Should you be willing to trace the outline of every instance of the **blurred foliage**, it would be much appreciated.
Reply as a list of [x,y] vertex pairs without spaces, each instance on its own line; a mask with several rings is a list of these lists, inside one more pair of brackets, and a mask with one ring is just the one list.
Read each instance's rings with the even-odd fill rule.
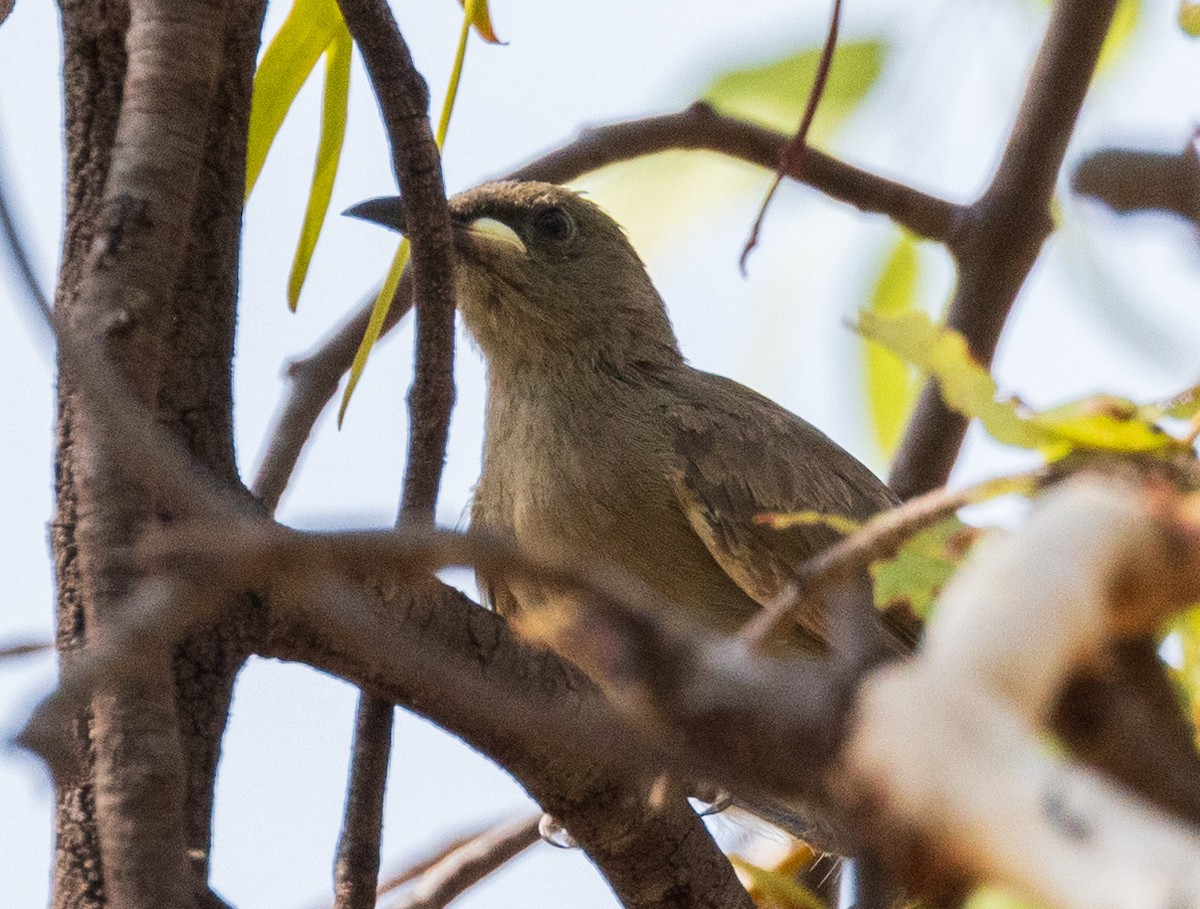
[[1178,11],[1178,22],[1181,29],[1188,35],[1192,37],[1200,37],[1200,3],[1195,0],[1180,0]]
[[[919,387],[914,369],[894,353],[879,345],[867,344],[864,349],[868,411],[876,445],[885,458],[890,457],[898,444],[915,402]],[[868,304],[869,311],[888,317],[916,307],[918,293],[920,262],[916,239],[906,231],[901,231],[888,252]]]
[[1057,459],[1076,449],[1134,452],[1183,453],[1191,450],[1190,444],[1175,438],[1145,416],[1151,412],[1128,400],[1106,395],[1092,396],[1039,412],[1030,411],[1016,398],[999,398],[995,380],[974,358],[960,333],[933,324],[925,312],[911,310],[887,316],[868,311],[861,312],[856,329],[868,338],[882,344],[935,380],[947,405],[963,415],[980,420],[986,430],[997,442],[1037,450],[1049,459]]
[[764,868],[736,855],[730,855],[730,861],[748,883],[747,888],[756,906],[762,909],[826,909],[826,904],[819,896],[795,879],[797,869],[786,864],[774,869]]
[[916,533],[908,540],[894,558],[873,562],[870,567],[874,588],[875,604],[882,609],[907,606],[919,617],[926,620],[931,613],[934,600],[982,533],[979,529],[966,524],[955,516],[951,516]]
[[1045,909],[1042,905],[1017,896],[1002,888],[991,886],[984,886],[976,889],[963,904],[962,909]]
[[[820,46],[803,49],[772,62],[734,69],[717,76],[703,93],[703,97],[722,112],[757,122],[788,134],[796,130],[817,72],[822,50]],[[817,113],[809,134],[809,143],[816,144],[827,138],[861,102],[877,80],[884,63],[885,47],[879,39],[839,43]]]
[[1174,668],[1174,675],[1184,694],[1193,726],[1200,730],[1200,606],[1196,606],[1179,616],[1172,625],[1171,632],[1176,635],[1180,645],[1181,655],[1180,664]]

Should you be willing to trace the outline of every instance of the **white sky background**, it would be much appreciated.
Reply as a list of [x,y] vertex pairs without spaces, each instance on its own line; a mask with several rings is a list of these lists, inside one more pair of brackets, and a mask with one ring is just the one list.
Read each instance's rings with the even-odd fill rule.
[[[669,306],[692,364],[745,381],[810,419],[877,468],[862,405],[861,344],[842,325],[867,294],[890,234],[888,225],[789,185],[778,195],[745,280],[736,260],[768,176],[715,165],[697,169],[691,183],[620,186],[606,178],[588,181],[594,197],[629,228]],[[494,21],[506,48],[472,43],[445,159],[448,188],[462,190],[572,136],[581,125],[682,107],[718,72],[820,43],[828,3],[613,0],[577,2],[495,0]],[[1115,217],[1065,196],[1066,228],[1051,241],[1010,323],[997,367],[1002,383],[1040,405],[1100,390],[1137,398],[1162,397],[1198,379],[1196,306],[1200,260],[1191,228],[1164,216]],[[840,156],[959,201],[971,198],[991,171],[1046,15],[1032,0],[851,0],[846,11],[845,37],[887,36],[893,45],[878,89],[834,141]],[[324,904],[342,802],[355,695],[349,687],[301,668],[257,661],[241,675],[219,778],[213,885],[236,906],[270,909]],[[395,241],[377,228],[332,217],[322,237],[297,316],[286,312],[284,289],[315,155],[319,86],[309,84],[286,122],[247,211],[235,384],[239,464],[249,480],[283,387],[281,364],[310,348],[384,272]],[[52,512],[53,377],[50,354],[0,259],[1,460],[5,473],[0,565],[8,596],[0,615],[0,642],[50,637],[53,594],[45,526]],[[280,510],[282,521],[309,528],[387,527],[395,516],[404,445],[404,394],[410,378],[411,333],[406,327],[376,352],[340,433],[324,418]],[[50,3],[20,0],[0,31],[0,154],[44,284],[52,282],[63,208],[58,21]],[[504,773],[420,719],[400,713],[386,818],[384,869],[400,867],[463,831],[521,809],[526,797]],[[1178,149],[1199,117],[1200,49],[1175,29],[1175,0],[1147,0],[1133,44],[1092,94],[1070,155],[1116,143]],[[0,892],[11,907],[45,905],[52,843],[52,792],[36,763],[9,750],[0,754]],[[461,906],[612,906],[612,897],[582,855],[540,846],[464,899]],[[331,210],[395,190],[376,107],[356,63],[347,144]],[[483,394],[481,361],[464,341],[458,365],[459,394],[438,520],[457,524],[478,470]],[[459,7],[447,0],[397,5],[401,26],[439,105],[459,25]],[[45,656],[0,665],[0,734],[8,738],[53,680],[53,659]],[[957,482],[981,478],[1027,463],[972,434]],[[946,297],[952,276],[939,250],[923,246],[924,287],[931,305]],[[273,34],[287,7],[272,0],[265,34]],[[721,179],[754,190],[717,191]]]

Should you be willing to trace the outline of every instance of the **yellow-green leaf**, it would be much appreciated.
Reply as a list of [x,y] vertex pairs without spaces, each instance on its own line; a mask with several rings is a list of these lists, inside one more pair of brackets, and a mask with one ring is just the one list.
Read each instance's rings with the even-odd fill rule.
[[410,245],[407,238],[403,238],[397,249],[387,275],[375,301],[366,331],[353,360],[348,379],[337,416],[337,424],[340,428],[354,390],[362,374],[371,350],[380,335],[401,277],[409,259]]
[[1180,0],[1178,11],[1178,24],[1185,34],[1191,37],[1200,37],[1200,3],[1195,0]]
[[1200,412],[1200,385],[1195,385],[1179,393],[1164,401],[1143,405],[1139,410],[1140,417],[1149,422],[1156,422],[1164,418],[1191,420]]
[[992,886],[984,886],[976,889],[963,905],[963,909],[1044,909],[1043,904],[1022,898],[1007,890]]
[[1039,412],[1030,412],[1014,399],[998,400],[996,384],[988,372],[973,358],[961,334],[933,324],[925,312],[910,310],[891,315],[862,311],[856,327],[863,335],[887,347],[937,381],[943,398],[950,407],[967,417],[978,418],[990,435],[1002,443],[1039,450],[1053,460],[1076,448],[1129,452],[1184,450],[1188,447],[1146,419],[1146,409],[1124,399],[1098,395]]
[[1174,446],[1177,440],[1155,426],[1141,420],[1141,408],[1132,401],[1105,395],[1097,395],[1029,415],[1030,423],[1047,429],[1075,447],[1133,452],[1159,450]]
[[756,904],[760,906],[778,907],[778,909],[826,909],[826,904],[812,891],[800,883],[790,874],[761,867],[738,856],[729,855],[731,863],[748,878],[755,893]]
[[351,59],[353,44],[347,28],[342,23],[326,52],[326,70],[322,109],[321,133],[306,212],[288,283],[288,306],[294,311],[328,210],[346,130]]
[[247,151],[246,196],[250,195],[260,173],[268,152],[291,105],[321,56],[331,44],[340,29],[346,29],[335,0],[295,0],[293,7],[265,53],[256,72],[253,87]]
[[874,582],[875,604],[881,609],[907,605],[916,615],[927,618],[933,603],[943,586],[956,570],[967,552],[981,533],[978,529],[965,524],[955,516],[951,516],[913,535],[893,558],[872,562],[870,569]]
[[[367,329],[356,353],[338,413],[338,426],[340,427],[353,392],[364,370],[372,349],[380,335],[403,271],[408,262],[410,249],[408,239],[404,238],[398,248],[374,305]],[[462,27],[457,44],[454,62],[435,137],[439,150],[444,146],[464,63],[470,28],[473,24],[478,28],[481,14],[488,30],[484,37],[494,41],[485,0],[466,0]]]
[[1123,55],[1130,43],[1130,39],[1135,31],[1140,16],[1141,6],[1140,0],[1120,0],[1116,8],[1112,22],[1097,62],[1097,72],[1104,72]]
[[1003,443],[1027,448],[1042,449],[1058,447],[1060,440],[1048,431],[1032,425],[1019,414],[1017,402],[997,400],[997,387],[991,376],[972,356],[964,338],[958,333],[933,324],[928,315],[920,311],[909,311],[887,316],[871,312],[861,312],[856,328],[867,338],[883,345],[937,381],[943,398],[950,407],[966,416],[980,419],[989,433]]
[[[803,50],[772,62],[733,70],[716,77],[703,94],[705,99],[724,112],[760,122],[767,126],[786,132],[794,131],[804,109],[821,58],[821,47]],[[809,138],[810,143],[825,140],[864,98],[879,76],[885,54],[885,45],[878,40],[839,43]]]
[[[911,367],[889,350],[876,344],[866,344],[865,349],[866,384],[869,414],[877,446],[885,458],[892,454],[911,412],[918,387]],[[916,242],[912,235],[905,231],[900,234],[887,257],[872,293],[869,307],[871,311],[883,315],[893,315],[914,307],[918,286],[919,259]]]
[[1182,662],[1174,673],[1187,700],[1193,725],[1200,731],[1200,606],[1195,606],[1177,617],[1172,626],[1172,633],[1178,636],[1181,647]]
[[501,43],[494,31],[488,6],[488,0],[460,0],[460,5],[463,5],[467,21],[475,28],[480,37],[489,43],[497,44]]

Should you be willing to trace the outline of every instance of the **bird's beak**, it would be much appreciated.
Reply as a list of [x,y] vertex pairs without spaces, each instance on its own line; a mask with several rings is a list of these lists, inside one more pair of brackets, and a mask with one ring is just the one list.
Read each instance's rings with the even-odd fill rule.
[[489,217],[480,217],[466,223],[465,232],[475,239],[483,242],[502,245],[514,250],[521,255],[526,254],[527,248],[516,232],[507,225],[500,221]]
[[[527,252],[526,246],[514,230],[499,220],[488,217],[477,217],[468,222],[455,218],[455,228],[475,240],[490,244],[500,245],[523,255]],[[400,196],[374,198],[354,205],[344,211],[344,215],[381,225],[401,233],[405,232],[404,208]]]
[[354,205],[344,210],[343,215],[360,219],[381,225],[401,233],[405,230],[404,208],[400,196],[391,196],[372,199]]

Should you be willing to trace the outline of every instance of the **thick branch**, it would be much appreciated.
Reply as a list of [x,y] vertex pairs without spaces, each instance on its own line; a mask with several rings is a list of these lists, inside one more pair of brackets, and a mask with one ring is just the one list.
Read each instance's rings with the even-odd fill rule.
[[[162,341],[183,261],[203,163],[208,112],[214,98],[222,43],[222,20],[209,3],[143,1],[131,3],[125,42],[127,61],[110,163],[92,239],[76,284],[66,277],[73,266],[64,262],[64,291],[56,314],[80,334],[96,339],[127,381],[133,402],[154,406],[161,377]],[[170,650],[144,652],[141,675],[123,690],[101,692],[92,703],[90,738],[94,756],[95,815],[106,898],[125,908],[190,904],[194,885],[186,853],[186,767],[177,719]],[[131,580],[112,563],[110,552],[131,542],[154,517],[154,507],[141,480],[120,458],[94,391],[83,385],[67,349],[59,347],[64,376],[64,413],[74,413],[68,443],[77,453],[63,455],[78,503],[68,518],[79,553],[77,586],[63,595],[79,597],[86,641],[89,645],[124,606]]]
[[[967,211],[957,233],[950,237],[949,247],[959,265],[958,285],[946,319],[948,326],[963,333],[977,359],[990,365],[1006,318],[1053,225],[1049,206],[1057,176],[1116,5],[1116,0],[1059,0],[1027,83],[1025,95],[999,165],[987,190]],[[968,421],[945,406],[933,382],[927,382],[895,460],[888,482],[903,499],[944,485],[957,457]]]

